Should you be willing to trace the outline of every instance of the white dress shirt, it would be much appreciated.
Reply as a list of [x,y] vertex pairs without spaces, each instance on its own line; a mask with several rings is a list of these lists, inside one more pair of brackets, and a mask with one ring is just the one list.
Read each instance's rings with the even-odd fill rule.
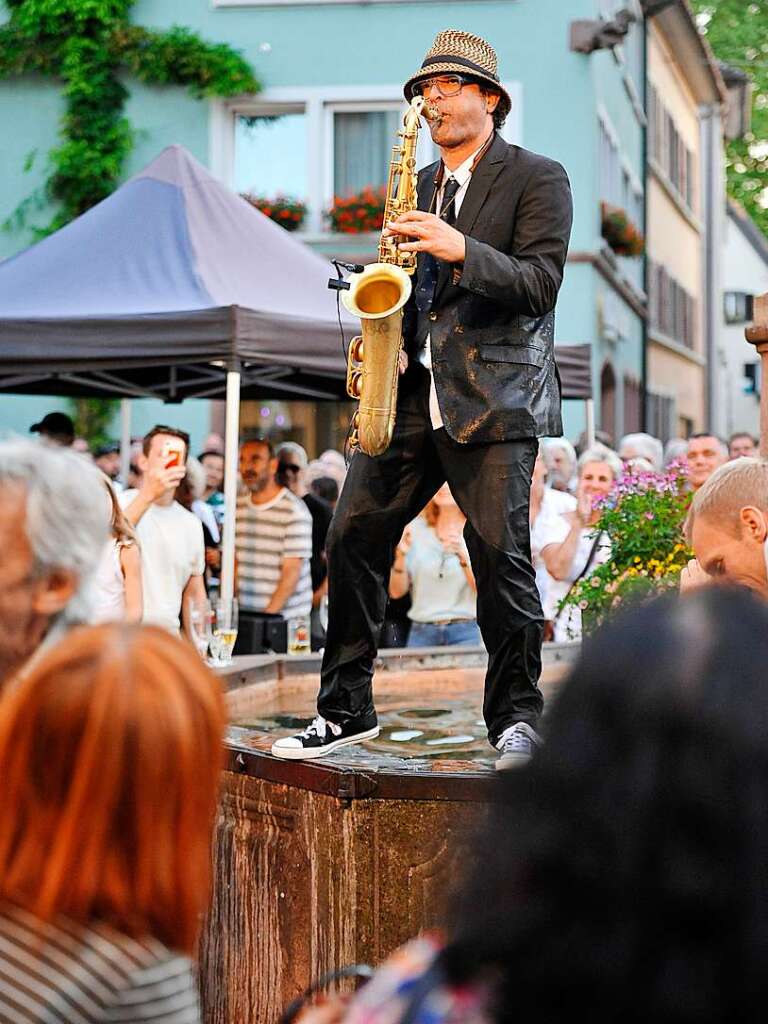
[[[451,171],[443,164],[443,173],[441,186],[436,197],[435,212],[440,210],[442,202],[445,185],[451,176],[457,181],[459,187],[456,193],[453,205],[454,220],[458,218],[465,194],[468,188],[472,173],[472,166],[483,145],[474,152],[455,170]],[[431,350],[431,338],[428,333],[424,347],[419,354],[418,359],[430,372],[430,386],[429,405],[430,417],[433,429],[437,429],[443,426],[432,373]]]

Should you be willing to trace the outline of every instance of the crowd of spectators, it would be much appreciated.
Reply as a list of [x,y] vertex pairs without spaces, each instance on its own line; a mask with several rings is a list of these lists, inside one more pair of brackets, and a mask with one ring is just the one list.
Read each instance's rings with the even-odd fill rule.
[[[625,613],[586,646],[547,721],[543,745],[527,768],[500,780],[499,800],[476,844],[441,937],[418,938],[382,967],[357,998],[307,1009],[301,1024],[499,1024],[529,1013],[554,1019],[576,1004],[590,1020],[723,1021],[752,1013],[764,985],[763,823],[768,709],[760,652],[768,632],[768,464],[748,452],[743,434],[728,443],[703,433],[685,444],[693,497],[686,530],[696,557],[684,574],[681,594]],[[28,1022],[83,1020],[199,1024],[199,1007],[192,963],[210,891],[211,847],[225,720],[219,684],[183,633],[186,598],[206,592],[205,521],[221,530],[221,469],[207,444],[200,460],[190,461],[188,437],[171,426],[156,426],[134,454],[139,486],[116,491],[109,473],[79,452],[58,420],[47,439],[42,422],[35,427],[46,443],[21,439],[0,442],[0,762],[5,812],[0,818],[0,1019]],[[308,616],[322,587],[322,530],[343,481],[343,466],[331,452],[310,463],[303,449],[258,438],[244,442],[240,454],[241,490],[235,519],[238,591],[246,615]],[[596,559],[606,557],[604,539],[595,536],[595,503],[629,467],[658,469],[669,457],[654,439],[634,434],[612,449],[602,442],[574,451],[560,440],[544,442],[535,468],[531,505],[532,548],[547,610]],[[476,642],[473,575],[462,536],[463,515],[445,486],[404,534],[393,555],[390,594],[411,597],[412,644]]]
[[[176,428],[159,426],[132,446],[129,479],[121,479],[119,446],[106,443],[91,454],[125,515],[111,518],[111,545],[103,551],[94,591],[97,605],[94,622],[120,615],[177,630],[184,625],[185,608],[220,588],[222,542],[225,526],[223,439],[211,434],[197,458],[189,454],[189,437]],[[345,458],[332,448],[311,461],[302,445],[288,440],[276,446],[267,436],[245,439],[239,453],[238,501],[235,516],[236,590],[241,612],[236,653],[286,649],[288,623],[304,623],[313,649],[323,648],[327,618],[327,575],[325,541],[346,470]],[[757,455],[757,442],[748,432],[737,432],[726,441],[707,431],[663,442],[647,433],[628,433],[613,447],[613,439],[598,430],[591,445],[583,434],[574,445],[565,438],[542,439],[533,475],[530,511],[532,559],[546,624],[544,638],[559,641],[579,639],[581,628],[579,608],[561,604],[580,580],[611,556],[610,543],[594,530],[599,516],[596,505],[626,473],[661,472],[675,462],[684,466],[691,492],[698,493],[721,466]],[[464,517],[446,484],[408,527],[393,551],[383,641],[386,646],[482,645],[476,618],[475,580],[463,535]],[[73,421],[62,412],[52,412],[30,428],[49,446],[78,450]],[[685,570],[684,585],[690,586],[708,571],[698,562]],[[697,532],[699,547],[709,535],[703,526]],[[181,449],[172,466],[167,455]]]
[[[581,578],[612,557],[608,538],[595,530],[600,514],[595,502],[607,495],[626,473],[659,473],[675,462],[684,468],[692,492],[698,492],[721,465],[757,452],[756,442],[748,433],[735,433],[727,443],[711,433],[697,433],[686,439],[673,439],[666,444],[646,433],[634,433],[623,436],[614,450],[611,437],[598,431],[596,441],[589,446],[584,435],[574,447],[566,438],[543,439],[533,472],[530,506],[531,554],[545,619],[545,639],[562,642],[581,638],[581,612],[574,606],[561,604]],[[400,643],[418,645],[427,634],[433,646],[443,643],[481,643],[479,632],[468,616],[473,580],[467,558],[465,590],[458,600],[444,570],[448,559],[456,557],[455,567],[464,567],[461,552],[452,550],[451,538],[434,533],[434,505],[430,503],[416,522],[409,525],[395,551],[390,580],[390,610],[404,598],[410,598],[406,627],[384,634]],[[425,576],[423,565],[428,564],[432,550],[432,576]],[[426,612],[423,593],[431,595]]]

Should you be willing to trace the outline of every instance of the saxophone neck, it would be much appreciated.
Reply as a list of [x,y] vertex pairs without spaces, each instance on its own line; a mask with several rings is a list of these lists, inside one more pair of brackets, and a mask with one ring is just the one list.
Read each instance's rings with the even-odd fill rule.
[[416,176],[416,150],[421,117],[426,105],[424,98],[419,96],[413,98],[404,118],[403,127],[398,132],[392,154],[385,199],[383,228],[378,249],[378,262],[397,265],[411,275],[416,269],[416,255],[410,252],[402,253],[398,248],[399,237],[385,234],[387,223],[417,207]]

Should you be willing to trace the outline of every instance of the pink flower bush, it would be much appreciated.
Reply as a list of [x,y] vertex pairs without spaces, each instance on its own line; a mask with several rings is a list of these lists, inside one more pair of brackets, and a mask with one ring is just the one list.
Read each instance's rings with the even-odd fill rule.
[[607,496],[594,502],[601,515],[594,532],[603,532],[611,543],[611,558],[577,583],[564,601],[565,606],[574,606],[582,609],[584,625],[588,629],[600,624],[621,603],[630,598],[646,598],[660,591],[677,587],[680,573],[692,556],[684,536],[684,524],[691,498],[684,466],[674,463],[666,471],[659,473],[628,469]]

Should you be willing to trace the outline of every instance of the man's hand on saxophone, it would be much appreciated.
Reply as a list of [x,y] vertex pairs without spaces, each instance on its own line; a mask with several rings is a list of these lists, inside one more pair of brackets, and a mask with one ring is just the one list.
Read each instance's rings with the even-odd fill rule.
[[434,214],[417,210],[413,210],[400,216],[387,224],[385,231],[386,235],[404,235],[412,237],[417,240],[398,244],[398,249],[404,252],[429,252],[436,258],[454,264],[464,262],[466,249],[465,236],[459,231]]

